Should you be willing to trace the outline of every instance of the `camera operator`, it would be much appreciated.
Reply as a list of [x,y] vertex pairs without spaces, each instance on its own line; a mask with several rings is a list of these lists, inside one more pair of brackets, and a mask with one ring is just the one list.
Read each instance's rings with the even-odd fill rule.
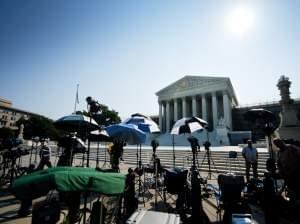
[[52,166],[50,159],[51,157],[51,151],[50,147],[46,144],[46,140],[44,139],[41,140],[40,157],[40,162],[37,168],[37,170],[41,170],[43,169],[45,165],[49,168],[53,167]]
[[282,140],[276,137],[273,141],[274,145],[279,148],[279,152],[278,165],[279,173],[282,177],[284,179],[286,186],[287,184],[288,196],[290,197],[290,201],[295,205],[298,212],[300,212],[300,171],[299,173],[300,167],[300,147],[293,144],[287,144]]
[[112,169],[118,172],[120,171],[119,166],[120,158],[122,158],[123,152],[123,148],[125,145],[126,144],[122,141],[115,140],[113,143],[112,147],[111,145],[111,150],[109,151],[110,155],[110,159],[111,167]]
[[99,112],[101,112],[101,105],[90,96],[89,95],[86,99],[89,109],[89,112],[93,114],[95,114]]

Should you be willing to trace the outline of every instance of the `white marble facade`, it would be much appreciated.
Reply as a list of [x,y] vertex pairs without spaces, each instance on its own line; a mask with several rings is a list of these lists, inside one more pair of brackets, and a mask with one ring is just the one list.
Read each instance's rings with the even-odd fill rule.
[[226,77],[187,76],[186,76],[157,92],[159,107],[159,125],[162,132],[169,132],[175,122],[182,117],[196,116],[208,121],[211,129],[215,129],[221,120],[228,129],[228,130],[232,130],[232,107],[239,105],[231,83],[230,79]]

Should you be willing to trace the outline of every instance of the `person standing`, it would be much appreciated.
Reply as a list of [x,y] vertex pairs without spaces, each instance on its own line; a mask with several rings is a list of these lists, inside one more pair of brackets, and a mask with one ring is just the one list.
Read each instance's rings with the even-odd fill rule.
[[111,168],[116,171],[118,172],[120,171],[119,166],[119,161],[123,154],[123,150],[124,142],[116,140],[115,142],[114,140],[112,147],[111,145],[110,154],[110,160]]
[[155,168],[155,163],[156,163],[158,158],[156,154],[156,149],[158,148],[159,144],[160,143],[156,140],[152,140],[151,143],[152,148],[153,152],[152,156],[151,161],[153,165],[153,168]]
[[43,139],[41,140],[40,157],[40,162],[37,168],[37,170],[42,170],[46,164],[48,168],[51,168],[52,166],[50,159],[51,155],[51,150],[49,146],[47,146],[46,142],[47,141]]
[[250,168],[252,167],[253,172],[253,176],[256,180],[258,178],[257,169],[257,164],[258,156],[257,149],[252,146],[252,142],[253,141],[249,140],[247,142],[247,147],[243,148],[242,152],[242,156],[243,156],[245,160],[246,170],[246,179],[248,183],[250,179]]

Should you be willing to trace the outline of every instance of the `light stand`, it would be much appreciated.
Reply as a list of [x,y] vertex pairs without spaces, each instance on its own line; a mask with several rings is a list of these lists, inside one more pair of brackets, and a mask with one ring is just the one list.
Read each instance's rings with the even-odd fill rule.
[[274,130],[274,126],[272,122],[266,122],[264,126],[264,131],[267,137],[268,141],[268,147],[269,155],[271,159],[274,159],[273,151],[272,146],[272,142],[271,135]]
[[[100,112],[101,112],[101,108],[100,104],[96,101],[92,99],[93,98],[89,96],[86,98],[89,114],[90,119],[89,122],[90,126],[92,126],[92,117],[96,114]],[[90,138],[88,138],[88,142],[87,159],[87,167],[89,167],[90,151]],[[89,132],[90,131],[88,127],[86,128],[87,132]],[[90,133],[87,134],[90,135]]]
[[141,150],[141,144],[137,145],[137,166],[139,179],[138,177],[138,194],[139,196],[143,193],[143,202],[145,206],[144,192],[143,192],[141,192],[142,188],[142,183],[143,185],[142,181],[141,176],[145,174],[142,173],[144,173],[142,169],[142,165]]
[[99,157],[98,159],[99,155],[99,139],[97,142],[97,146],[96,159],[96,168],[100,167],[99,166]]
[[36,148],[35,153],[34,164],[36,165],[37,164],[37,160],[38,148],[38,142],[37,140],[36,146],[35,150]]
[[[89,123],[91,127],[92,125],[92,116],[101,111],[100,104],[96,101],[91,98],[90,96],[86,98],[86,99],[88,106],[90,118]],[[86,216],[87,198],[87,192],[85,192],[84,201],[84,224],[86,221]],[[90,148],[90,138],[88,138],[88,142],[87,161],[87,167],[89,167]],[[88,127],[86,128],[87,132],[89,132],[90,131]],[[90,135],[90,133],[87,134]],[[91,178],[90,181],[92,181]]]
[[[90,138],[88,138],[88,142],[87,157],[87,167],[89,167],[90,152]],[[90,110],[89,114],[90,116],[89,124],[90,122],[90,126],[92,122],[92,114]],[[86,132],[89,132],[89,129],[87,128],[88,131]],[[91,133],[88,133],[88,137],[90,134]]]
[[176,158],[175,153],[175,142],[174,135],[173,133],[172,138],[173,152],[173,168],[175,168],[175,162]]

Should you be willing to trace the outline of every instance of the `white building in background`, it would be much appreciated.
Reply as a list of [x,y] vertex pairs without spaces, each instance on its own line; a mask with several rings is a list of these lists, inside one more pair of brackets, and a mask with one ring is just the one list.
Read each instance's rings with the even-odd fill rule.
[[232,130],[232,108],[239,104],[230,80],[228,77],[217,77],[195,76],[186,76],[181,79],[171,84],[157,92],[159,107],[159,125],[162,132],[168,133],[172,127],[173,124],[179,119],[183,117],[196,116],[208,121],[211,130],[215,130],[218,125],[225,126],[228,130]]
[[12,107],[12,102],[8,100],[1,98],[0,99],[0,128],[6,127],[14,130],[17,130],[19,127],[16,126],[16,122],[21,118],[23,117],[28,118],[33,115],[37,115],[40,116],[40,115],[30,112],[19,109]]

